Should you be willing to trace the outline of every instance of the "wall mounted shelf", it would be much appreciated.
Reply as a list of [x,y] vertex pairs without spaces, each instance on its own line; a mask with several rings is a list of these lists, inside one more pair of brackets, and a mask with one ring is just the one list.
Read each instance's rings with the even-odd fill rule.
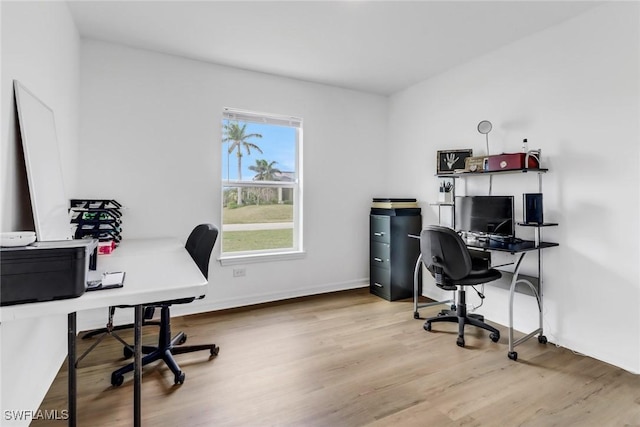
[[491,171],[469,172],[456,172],[448,174],[435,174],[439,178],[446,178],[450,177],[453,178],[457,177],[476,176],[481,176],[500,175],[511,174],[534,173],[545,173],[549,170],[545,168],[528,168],[526,169],[519,169],[505,170]]

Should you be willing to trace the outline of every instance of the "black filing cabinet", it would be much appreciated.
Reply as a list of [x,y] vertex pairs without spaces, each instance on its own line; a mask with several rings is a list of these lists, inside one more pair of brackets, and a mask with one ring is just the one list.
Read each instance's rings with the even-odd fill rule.
[[409,234],[420,236],[421,228],[421,220],[420,209],[372,209],[370,216],[370,292],[390,301],[409,298],[413,297],[413,277],[416,262],[420,252],[419,239],[409,237]]

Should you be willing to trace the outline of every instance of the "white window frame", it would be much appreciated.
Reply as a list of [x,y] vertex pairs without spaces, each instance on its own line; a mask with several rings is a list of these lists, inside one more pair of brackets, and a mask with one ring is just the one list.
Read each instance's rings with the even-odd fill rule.
[[[222,265],[230,265],[280,260],[299,259],[305,256],[303,244],[303,170],[302,166],[303,152],[303,127],[302,119],[297,117],[264,113],[228,108],[224,108],[221,120],[233,120],[237,121],[289,126],[297,128],[295,177],[293,181],[270,181],[232,180],[221,178],[220,207],[221,217],[221,223],[224,221],[223,213],[224,205],[223,200],[225,187],[248,187],[291,188],[293,192],[293,248],[270,249],[254,251],[223,252],[224,248],[222,244],[224,228],[224,224],[221,224],[220,238],[221,252],[219,260]],[[219,163],[222,167],[222,156]]]

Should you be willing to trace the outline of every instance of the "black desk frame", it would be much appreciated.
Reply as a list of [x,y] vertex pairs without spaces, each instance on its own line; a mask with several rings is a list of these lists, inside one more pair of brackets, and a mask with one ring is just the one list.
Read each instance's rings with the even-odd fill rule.
[[[518,256],[512,276],[509,292],[509,321],[508,330],[509,344],[508,357],[512,360],[517,360],[517,352],[513,349],[518,345],[537,335],[540,343],[546,343],[547,339],[543,332],[543,297],[542,250],[553,247],[560,246],[556,243],[542,242],[540,236],[540,228],[544,226],[553,226],[558,224],[543,224],[535,226],[535,241],[522,240],[515,243],[502,242],[491,240],[470,240],[464,241],[467,247],[475,250],[505,252]],[[517,284],[526,284],[531,290],[537,301],[539,314],[539,327],[517,340],[514,339],[513,305]],[[537,289],[531,281],[521,277],[520,270],[526,254],[532,252],[538,252],[537,267],[538,285]],[[419,305],[417,280],[414,280],[414,318],[419,319],[418,308],[454,302],[453,300],[440,301]],[[417,260],[413,279],[417,278],[422,262],[422,254]],[[412,238],[419,238],[419,236],[408,235]],[[531,226],[527,224],[519,224],[525,226]]]
[[[455,304],[455,293],[453,291],[454,297],[451,299],[420,304],[418,302],[419,297],[420,281],[420,277],[422,261],[422,254],[420,253],[417,259],[414,270],[414,280],[413,311],[414,319],[420,319],[419,309],[443,304]],[[421,237],[413,235],[409,235],[410,238],[415,238],[419,239]]]
[[[466,242],[467,247],[478,250],[489,251],[506,252],[518,256],[512,276],[509,292],[509,319],[508,332],[509,342],[508,357],[512,360],[517,360],[517,353],[514,349],[518,345],[537,335],[540,343],[545,344],[547,339],[543,331],[543,285],[542,250],[547,248],[559,246],[557,243],[545,242],[541,241],[540,234],[540,228],[543,226],[550,226],[558,224],[543,224],[535,226],[535,240],[531,241],[523,240],[515,243],[499,242],[491,240],[475,240]],[[539,324],[537,328],[524,336],[516,340],[514,338],[514,323],[513,314],[514,298],[517,284],[525,284],[530,288],[536,299],[539,313]],[[537,271],[538,285],[537,290],[532,282],[524,278],[520,277],[520,270],[526,254],[531,252],[537,252]]]
[[[68,314],[67,322],[68,324],[67,332],[68,350],[68,409],[69,413],[68,424],[69,427],[76,427],[77,423],[77,388],[76,355],[77,319],[76,311]],[[142,353],[141,334],[143,315],[143,305],[135,305],[134,324],[134,409],[133,423],[135,427],[141,427],[141,395],[142,373]]]

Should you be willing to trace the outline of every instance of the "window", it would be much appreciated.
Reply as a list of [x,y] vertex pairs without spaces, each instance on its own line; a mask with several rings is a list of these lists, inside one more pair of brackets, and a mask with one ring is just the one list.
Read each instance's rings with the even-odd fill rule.
[[222,120],[222,240],[221,261],[231,263],[235,260],[245,261],[302,253],[302,187],[301,182],[302,120],[299,118],[225,109]]

